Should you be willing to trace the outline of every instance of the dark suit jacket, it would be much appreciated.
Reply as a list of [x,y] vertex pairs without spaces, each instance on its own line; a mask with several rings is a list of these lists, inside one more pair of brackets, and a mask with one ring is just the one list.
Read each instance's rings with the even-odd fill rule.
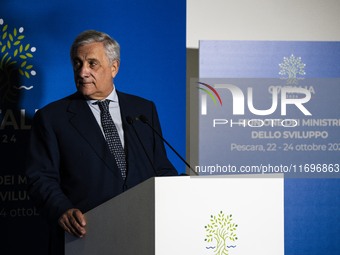
[[114,158],[110,153],[101,130],[84,98],[77,93],[48,105],[38,111],[35,115],[31,133],[26,173],[29,181],[29,193],[31,197],[42,211],[55,226],[60,216],[70,208],[78,208],[84,213],[143,181],[154,176],[177,175],[177,172],[167,158],[163,142],[148,126],[140,121],[135,121],[132,125],[127,123],[126,116],[133,118],[142,114],[146,116],[155,129],[161,132],[158,116],[154,104],[150,101],[134,96],[117,92],[122,116],[127,160],[127,178],[123,180],[117,166]]

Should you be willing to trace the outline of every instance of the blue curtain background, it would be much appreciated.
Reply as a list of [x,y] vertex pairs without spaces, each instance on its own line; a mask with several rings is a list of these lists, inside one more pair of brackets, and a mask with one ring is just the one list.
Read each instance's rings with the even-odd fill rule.
[[[23,158],[30,122],[35,110],[49,103],[74,92],[73,74],[69,58],[69,49],[76,35],[87,29],[94,29],[108,33],[121,44],[121,64],[119,73],[115,81],[118,90],[144,97],[155,102],[161,122],[164,137],[178,150],[181,155],[185,156],[185,106],[186,10],[186,1],[154,0],[102,0],[98,1],[80,0],[69,1],[59,0],[44,1],[40,0],[2,0],[0,4],[0,46],[1,80],[1,96],[2,100],[0,117],[3,124],[0,130],[1,140],[0,190],[1,194],[0,219],[1,223],[0,234],[0,254],[46,254],[46,234],[40,217],[35,215],[34,208],[25,193],[25,182],[22,178]],[[185,172],[185,165],[167,148],[169,157],[179,172]],[[23,74],[11,72],[13,66],[22,70]],[[14,60],[17,62],[11,67],[7,64]],[[15,57],[15,49],[18,49]],[[16,40],[20,43],[15,45]],[[24,58],[18,57],[23,54]]]

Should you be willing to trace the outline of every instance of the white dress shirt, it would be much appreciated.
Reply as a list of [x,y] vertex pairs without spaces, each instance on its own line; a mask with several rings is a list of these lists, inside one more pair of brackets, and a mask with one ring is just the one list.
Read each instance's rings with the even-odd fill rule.
[[[111,101],[109,105],[109,108],[110,114],[114,122],[118,132],[123,148],[124,148],[124,133],[122,124],[122,120],[121,116],[119,103],[118,98],[115,88],[115,86],[111,93],[106,99]],[[102,132],[104,136],[104,132],[101,123],[100,115],[100,111],[99,106],[95,103],[99,100],[87,100],[87,102],[99,125],[102,131]]]

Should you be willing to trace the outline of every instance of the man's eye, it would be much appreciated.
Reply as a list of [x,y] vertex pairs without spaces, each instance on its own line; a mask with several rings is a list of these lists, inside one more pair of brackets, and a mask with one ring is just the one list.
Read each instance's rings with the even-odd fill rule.
[[80,68],[81,67],[81,63],[79,62],[74,62],[73,64],[73,68],[76,70]]
[[95,61],[89,63],[89,64],[91,68],[95,67],[97,64],[97,62],[93,62]]

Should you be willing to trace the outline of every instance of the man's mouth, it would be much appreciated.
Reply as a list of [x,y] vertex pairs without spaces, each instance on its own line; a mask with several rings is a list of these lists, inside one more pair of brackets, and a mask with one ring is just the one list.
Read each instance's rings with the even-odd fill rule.
[[91,82],[85,82],[81,81],[80,83],[79,81],[79,85],[84,87],[93,85],[93,83]]

